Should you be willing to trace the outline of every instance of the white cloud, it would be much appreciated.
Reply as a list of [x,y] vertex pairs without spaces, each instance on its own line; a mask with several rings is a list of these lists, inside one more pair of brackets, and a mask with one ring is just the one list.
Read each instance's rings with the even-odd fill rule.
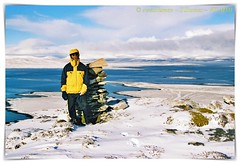
[[150,36],[152,37],[144,37],[142,38],[136,37],[128,39],[127,42],[131,43],[132,42],[155,42],[159,40],[154,36]]
[[[176,11],[171,13],[161,12],[163,13],[156,12],[150,13],[136,11],[137,7],[127,7],[122,6],[118,7],[101,7],[93,10],[89,10],[82,15],[97,24],[93,27],[87,27],[82,24],[73,23],[66,20],[56,19],[47,19],[39,21],[35,20],[33,21],[21,16],[5,20],[8,28],[12,28],[16,30],[30,32],[40,37],[24,40],[14,45],[7,45],[6,48],[7,55],[15,55],[46,56],[51,56],[66,57],[70,48],[79,48],[81,53],[82,57],[86,59],[103,57],[106,58],[128,58],[151,59],[159,59],[180,58],[184,59],[217,58],[234,57],[234,24],[204,25],[195,25],[190,21],[200,19],[208,16],[209,12],[195,12],[190,14]],[[147,7],[140,7],[142,11]],[[176,10],[176,7],[170,7]]]
[[49,38],[53,38],[57,39],[62,38],[70,38],[81,35],[81,29],[82,27],[80,25],[69,22],[67,20],[55,19],[49,20],[51,19],[47,19],[43,21],[35,21],[37,20],[32,21],[22,16],[16,16],[16,17],[9,19],[6,20],[6,24],[7,28],[11,28],[16,30],[19,31],[27,32],[38,35],[39,36],[43,36]]
[[103,42],[81,42],[81,41],[68,44],[58,44],[50,42],[45,40],[31,39],[25,40],[16,45],[11,47],[7,47],[7,54],[11,54],[15,55],[17,54],[45,56],[57,56],[64,57],[68,56],[69,49],[74,48],[79,48],[82,58],[87,59],[104,57],[105,58],[124,58],[153,59],[166,59],[177,58],[181,59],[220,58],[234,57],[234,30],[223,32],[210,33],[207,35],[203,32],[199,32],[198,35],[190,37],[185,37],[185,39],[178,39],[166,40],[157,38],[154,36],[147,38],[131,38],[125,41],[115,41],[111,40]]
[[191,31],[192,30],[186,31],[185,35],[186,33],[186,36],[190,38],[195,36],[208,35],[213,33],[210,29],[204,30],[203,29],[199,29],[195,30]]
[[[164,9],[169,8],[174,9],[179,9],[182,7],[167,6],[151,7],[141,6],[143,7],[133,6],[128,6],[126,7],[122,6],[117,7],[102,7],[92,10],[87,11],[82,15],[84,16],[100,25],[104,28],[112,29],[118,32],[113,37],[124,38],[128,38],[137,36],[140,37],[144,37],[155,36],[160,38],[178,33],[179,30],[184,30],[188,27],[187,22],[196,19],[201,19],[201,17],[205,17],[211,13],[207,12],[195,12],[190,14],[185,12],[181,12],[177,10],[173,12],[143,12],[144,10],[154,8],[159,8]],[[138,12],[139,7],[141,10],[141,12]],[[201,8],[207,8],[206,6]]]
[[47,53],[49,53],[49,50],[54,49],[54,48],[56,45],[52,42],[40,39],[31,38],[31,39],[22,40],[19,44],[15,45],[11,45],[7,46],[6,51],[7,54],[12,54],[16,55],[16,54],[20,55],[22,54],[37,55],[41,55]]
[[[196,12],[191,14],[183,12],[176,11],[171,13],[165,12],[155,12],[151,13],[147,12],[138,12],[136,9],[140,7],[128,6],[127,7],[121,6],[117,6],[111,7],[107,6],[105,7],[101,7],[91,10],[86,11],[85,13],[81,14],[81,17],[84,17],[95,23],[96,26],[85,26],[84,23],[76,23],[63,19],[51,19],[46,16],[39,16],[40,20],[31,20],[25,17],[20,15],[6,20],[7,28],[15,29],[15,30],[27,32],[37,35],[41,37],[46,37],[52,40],[65,40],[74,41],[78,40],[91,41],[102,41],[111,39],[112,40],[124,40],[128,39],[132,37],[144,37],[155,36],[159,38],[169,37],[180,32],[184,32],[189,26],[187,22],[196,19],[201,19],[201,17],[209,15],[209,12]],[[168,8],[179,9],[179,7],[164,7],[163,5],[162,9]],[[142,11],[145,9],[152,7],[145,7],[141,7]]]

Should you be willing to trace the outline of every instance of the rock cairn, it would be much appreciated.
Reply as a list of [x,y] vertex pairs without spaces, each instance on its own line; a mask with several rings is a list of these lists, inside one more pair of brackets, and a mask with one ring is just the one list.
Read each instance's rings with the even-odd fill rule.
[[86,108],[84,115],[85,113],[85,123],[92,123],[94,124],[99,122],[103,122],[104,118],[106,122],[106,113],[112,110],[124,109],[128,107],[127,102],[124,100],[114,100],[114,104],[112,101],[110,102],[107,100],[109,99],[108,94],[109,94],[105,87],[106,82],[105,81],[107,75],[102,68],[108,65],[106,61],[102,58],[99,59],[91,63],[87,64],[89,80],[89,83],[88,90],[85,96]]
[[77,107],[77,115],[78,115],[83,118],[82,119],[82,123],[87,124],[91,123],[93,124],[101,122],[105,122],[109,120],[113,116],[108,112],[114,110],[124,109],[128,107],[127,100],[116,100],[113,98],[109,102],[108,92],[105,88],[106,83],[105,78],[106,80],[107,75],[103,69],[104,66],[108,66],[107,62],[102,58],[99,59],[86,65],[88,70],[88,76],[89,80],[88,89],[85,95],[81,96],[80,103],[81,107]]
[[86,115],[88,116],[85,116],[86,122],[95,123],[98,116],[101,112],[106,110],[107,108],[107,102],[108,96],[107,98],[108,93],[104,86],[107,83],[104,81],[107,76],[107,74],[103,71],[103,67],[108,65],[106,61],[102,58],[99,59],[91,63],[87,64],[89,80],[89,84],[88,89],[86,96],[87,111]]

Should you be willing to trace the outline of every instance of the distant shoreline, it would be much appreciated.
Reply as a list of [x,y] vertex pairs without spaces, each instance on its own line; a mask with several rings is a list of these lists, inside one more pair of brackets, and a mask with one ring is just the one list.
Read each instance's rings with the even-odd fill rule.
[[[104,68],[107,69],[125,69],[129,67],[129,66],[133,67],[154,66],[177,66],[184,65],[188,66],[190,65],[194,66],[198,66],[204,63],[227,62],[232,61],[234,65],[235,58],[215,59],[204,59],[200,60],[190,59],[181,59],[183,60],[178,59],[152,60],[140,60],[129,58],[116,58],[118,59],[112,58],[105,58],[108,64],[109,65]],[[30,60],[29,56],[18,58],[20,57],[16,56],[14,61],[12,61],[12,57],[10,58],[6,58],[6,69],[10,69],[15,68],[15,69],[28,68],[32,69],[37,68],[51,68],[62,69],[64,65],[68,62],[69,62],[69,58],[56,58],[32,57]],[[89,63],[97,59],[82,59],[81,61],[85,64]]]

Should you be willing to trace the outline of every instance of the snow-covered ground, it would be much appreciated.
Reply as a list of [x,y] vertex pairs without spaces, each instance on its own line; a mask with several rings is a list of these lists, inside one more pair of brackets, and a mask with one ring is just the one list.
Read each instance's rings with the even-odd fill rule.
[[[12,110],[32,114],[34,118],[5,125],[5,159],[102,159],[221,159],[235,161],[236,157],[236,146],[234,133],[235,125],[234,115],[235,111],[234,87],[214,86],[180,85],[164,85],[145,83],[123,83],[126,85],[152,88],[148,90],[134,91],[123,91],[118,93],[131,96],[127,101],[129,107],[125,109],[109,111],[106,115],[106,120],[96,124],[89,124],[84,127],[74,127],[68,122],[66,101],[62,100],[60,92],[37,92],[32,95],[42,95],[43,97],[39,96],[27,97],[9,100]],[[198,117],[198,122],[194,122],[194,112]]]

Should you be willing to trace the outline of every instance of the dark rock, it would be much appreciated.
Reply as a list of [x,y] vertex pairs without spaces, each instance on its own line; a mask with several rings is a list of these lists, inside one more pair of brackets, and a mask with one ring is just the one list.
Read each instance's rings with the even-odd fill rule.
[[198,142],[189,142],[188,145],[199,146],[205,146],[204,143]]

